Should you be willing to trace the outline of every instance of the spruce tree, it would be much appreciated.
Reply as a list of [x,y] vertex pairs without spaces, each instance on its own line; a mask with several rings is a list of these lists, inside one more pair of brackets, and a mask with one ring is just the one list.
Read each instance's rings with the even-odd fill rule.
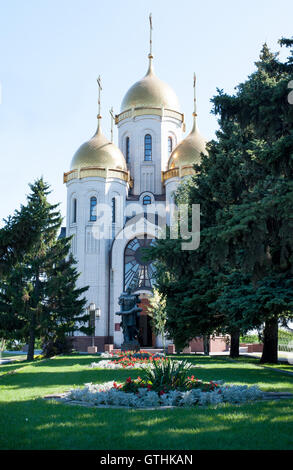
[[70,247],[70,238],[58,239],[57,235],[60,230],[62,219],[57,206],[48,203],[49,187],[41,178],[30,186],[31,192],[28,196],[27,213],[30,221],[30,214],[37,215],[37,221],[38,231],[33,243],[24,253],[21,260],[10,267],[1,281],[0,290],[0,326],[6,335],[14,328],[14,334],[28,342],[28,350],[27,359],[32,361],[34,357],[35,339],[44,337],[48,343],[49,337],[52,342],[65,341],[64,337],[75,330],[88,331],[84,324],[88,322],[88,315],[84,315],[85,300],[79,296],[88,288],[77,289],[75,285],[78,275],[74,266],[75,262],[69,253]]
[[[293,188],[292,184],[293,168],[292,164],[293,146],[293,108],[288,101],[288,84],[292,78],[292,55],[283,63],[279,61],[277,54],[271,53],[265,44],[260,55],[260,60],[256,63],[257,69],[244,83],[239,85],[235,97],[221,93],[214,98],[215,112],[220,115],[220,124],[224,125],[228,122],[237,122],[243,133],[251,132],[250,142],[252,143],[250,168],[255,168],[255,176],[248,193],[244,195],[242,204],[238,207],[231,207],[225,219],[225,230],[219,233],[219,238],[227,248],[228,256],[236,255],[232,247],[237,245],[238,253],[242,252],[242,270],[250,271],[255,288],[259,295],[263,293],[264,298],[259,297],[260,305],[266,305],[266,295],[275,298],[273,290],[263,289],[262,285],[274,285],[287,294],[285,304],[283,296],[272,305],[269,310],[265,308],[259,314],[259,319],[264,321],[264,348],[261,362],[277,362],[278,321],[292,318],[292,301],[288,287],[292,273],[292,255],[293,251],[292,228]],[[292,46],[293,40],[282,40],[281,44]]]
[[[199,330],[205,335],[209,328],[227,333],[232,336],[231,355],[236,355],[239,348],[239,334],[265,323],[263,362],[277,362],[277,335],[278,321],[287,322],[292,316],[292,290],[290,286],[292,274],[292,164],[293,144],[292,127],[293,107],[288,104],[288,83],[292,76],[292,54],[285,63],[279,62],[277,54],[272,54],[264,44],[256,70],[245,83],[238,85],[236,96],[230,96],[219,90],[213,101],[215,114],[219,116],[220,129],[217,133],[217,139],[208,144],[209,156],[202,155],[201,165],[195,165],[196,175],[180,186],[176,196],[177,203],[201,204],[201,241],[199,249],[194,252],[181,252],[180,247],[181,240],[160,240],[155,248],[151,249],[153,258],[159,260],[166,272],[159,280],[159,290],[167,295],[167,327],[181,342],[187,342],[192,334]],[[282,44],[293,46],[292,40],[281,40]]]

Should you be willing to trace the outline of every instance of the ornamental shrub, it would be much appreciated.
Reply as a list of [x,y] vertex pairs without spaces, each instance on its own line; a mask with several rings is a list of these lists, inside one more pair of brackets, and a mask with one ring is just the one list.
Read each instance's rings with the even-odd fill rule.
[[173,361],[169,359],[166,359],[161,361],[154,361],[152,369],[151,367],[149,367],[141,370],[141,378],[143,383],[151,385],[153,390],[158,391],[165,391],[175,389],[183,389],[187,388],[189,380],[189,374],[192,364],[188,363],[186,360],[182,361]]
[[130,392],[125,392],[113,382],[109,382],[104,384],[86,384],[83,389],[74,389],[67,393],[65,397],[66,400],[72,400],[97,406],[101,405],[116,406],[135,408],[141,407],[141,408],[165,406],[191,407],[198,406],[217,405],[223,403],[241,403],[258,400],[263,398],[263,392],[256,386],[249,387],[245,386],[229,386],[219,385],[219,387],[209,391],[204,391],[200,388],[192,389],[186,391],[170,390],[166,392],[158,392],[142,387],[138,384],[136,391]]

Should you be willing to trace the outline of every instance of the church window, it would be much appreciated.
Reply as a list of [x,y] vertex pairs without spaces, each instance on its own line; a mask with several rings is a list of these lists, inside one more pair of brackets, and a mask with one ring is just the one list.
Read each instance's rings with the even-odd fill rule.
[[173,148],[173,144],[172,137],[169,136],[168,139],[168,154],[170,155],[172,152]]
[[155,276],[155,270],[154,266],[150,260],[146,261],[145,256],[147,249],[151,247],[155,244],[155,239],[149,238],[146,234],[142,237],[132,239],[126,247],[124,255],[124,287],[125,291],[129,287],[134,288],[147,289],[151,291]]
[[97,209],[97,198],[93,196],[93,197],[90,198],[90,221],[96,221],[97,219],[96,213]]
[[151,204],[151,196],[147,195],[143,197],[143,205],[146,205]]
[[152,138],[150,134],[146,134],[145,137],[144,144],[144,160],[147,161],[151,161],[152,159]]
[[129,163],[130,149],[130,138],[128,137],[126,137],[125,148],[126,162]]
[[73,210],[72,215],[72,223],[76,223],[77,219],[77,200],[75,197],[73,200],[72,212]]
[[116,200],[114,196],[112,199],[112,222],[113,224],[116,223]]

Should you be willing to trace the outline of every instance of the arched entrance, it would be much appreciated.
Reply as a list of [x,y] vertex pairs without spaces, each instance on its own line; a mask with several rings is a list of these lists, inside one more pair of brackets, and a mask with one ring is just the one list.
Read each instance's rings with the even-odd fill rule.
[[[127,229],[123,229],[118,233],[113,241],[111,253],[110,266],[109,313],[110,311],[109,323],[110,327],[114,332],[114,343],[117,348],[123,343],[123,333],[120,325],[121,317],[116,314],[120,309],[118,302],[119,297],[124,290],[129,286],[136,293],[140,295],[142,302],[143,313],[146,312],[147,303],[146,299],[152,295],[152,285],[154,278],[154,268],[151,262],[146,262],[143,256],[143,248],[146,248],[155,242],[157,233],[155,225],[149,224],[146,232],[146,225],[144,219],[138,221]],[[149,319],[143,319],[141,326],[144,334],[143,347],[151,346],[155,345],[156,337],[150,334],[150,323]]]

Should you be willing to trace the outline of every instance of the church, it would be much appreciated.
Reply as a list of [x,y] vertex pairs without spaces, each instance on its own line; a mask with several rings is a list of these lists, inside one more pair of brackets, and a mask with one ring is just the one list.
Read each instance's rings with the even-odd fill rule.
[[170,209],[173,202],[173,194],[181,181],[193,173],[193,163],[200,163],[200,154],[205,151],[205,141],[198,131],[197,122],[194,77],[194,101],[193,126],[189,134],[184,139],[185,126],[184,117],[176,94],[172,88],[156,76],[153,63],[152,44],[152,26],[150,17],[150,49],[146,74],[129,89],[122,100],[120,111],[114,118],[118,129],[118,146],[113,143],[113,130],[111,140],[107,139],[102,130],[100,108],[101,81],[99,77],[99,108],[96,132],[92,138],[81,145],[72,158],[69,171],[64,173],[64,182],[67,188],[67,214],[66,236],[72,236],[72,252],[77,262],[77,268],[80,273],[79,287],[89,286],[86,296],[95,331],[93,336],[74,335],[74,349],[85,351],[94,346],[99,351],[104,351],[106,345],[122,346],[123,338],[120,322],[122,318],[115,313],[119,311],[118,298],[129,287],[140,295],[142,311],[139,320],[139,340],[141,347],[162,347],[162,338],[153,335],[148,314],[148,307],[154,279],[154,265],[144,260],[143,249],[153,244],[157,237],[159,219],[164,212],[170,224]]

